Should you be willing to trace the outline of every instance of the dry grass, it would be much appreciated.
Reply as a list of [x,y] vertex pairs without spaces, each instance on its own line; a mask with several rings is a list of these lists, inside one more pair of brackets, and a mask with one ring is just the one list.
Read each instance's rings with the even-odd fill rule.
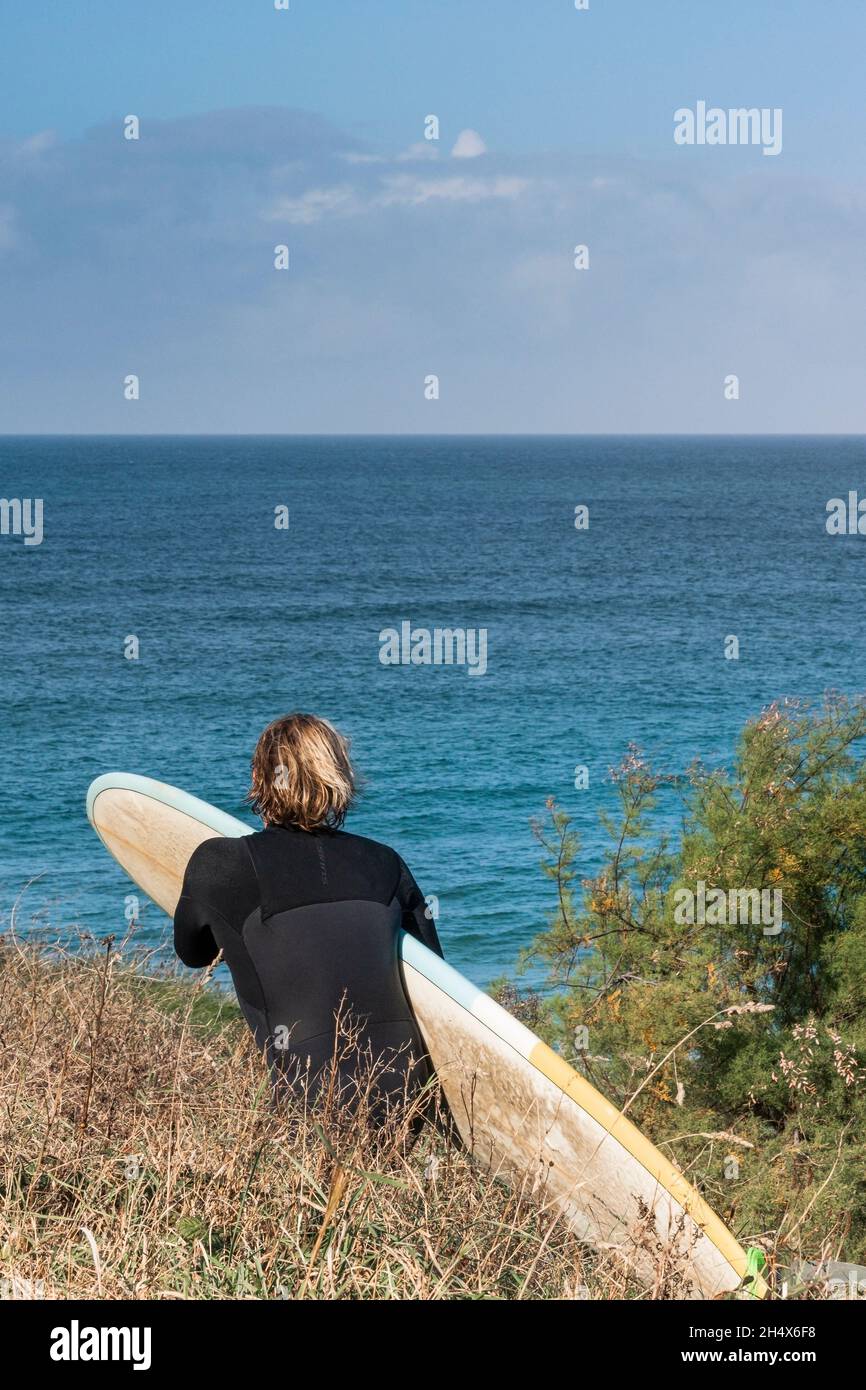
[[[683,1280],[669,1252],[654,1249],[658,1273],[650,1290],[638,1288],[613,1252],[590,1252],[525,1190],[514,1190],[479,1169],[444,1129],[426,1123],[413,1143],[411,1109],[382,1130],[368,1123],[362,1103],[353,1119],[327,1102],[274,1112],[262,1060],[235,1005],[205,980],[182,980],[122,943],[80,944],[72,954],[7,933],[0,940],[0,1272],[5,1295],[56,1298],[566,1299],[682,1296]],[[635,1230],[634,1241],[649,1250],[656,1236]]]
[[[412,1145],[409,1115],[380,1131],[366,1123],[362,1105],[354,1121],[327,1105],[275,1114],[261,1061],[237,1009],[219,991],[153,972],[151,961],[109,944],[67,954],[7,935],[0,940],[0,1273],[9,1291],[53,1298],[316,1298],[330,1299],[567,1298],[601,1293],[590,1255],[525,1193],[515,1192],[474,1168],[465,1152],[428,1124]],[[605,1297],[629,1291],[624,1273],[617,1281],[605,1276]]]

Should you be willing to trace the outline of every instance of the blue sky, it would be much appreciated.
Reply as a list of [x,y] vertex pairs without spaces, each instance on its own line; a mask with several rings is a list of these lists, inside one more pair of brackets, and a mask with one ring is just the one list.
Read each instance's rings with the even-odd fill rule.
[[[102,0],[42,6],[3,0],[0,86],[0,432],[24,430],[862,430],[866,110],[861,93],[866,11],[864,0],[619,0],[593,0],[584,14],[569,0],[293,0],[287,14],[267,0]],[[672,113],[701,99],[720,105],[783,108],[784,150],[775,160],[752,148],[675,148]],[[481,137],[477,158],[454,158],[454,141],[467,128]],[[141,374],[141,400],[126,403],[115,387],[128,371]],[[132,111],[143,121],[139,143],[122,141],[120,120]],[[570,252],[578,241],[591,245],[591,270],[575,273]],[[741,375],[741,400],[725,402],[720,383],[728,372]],[[419,384],[429,372],[441,376],[440,400],[426,402]],[[272,270],[275,243],[291,245],[291,271]],[[439,144],[422,143],[424,116],[440,117]]]

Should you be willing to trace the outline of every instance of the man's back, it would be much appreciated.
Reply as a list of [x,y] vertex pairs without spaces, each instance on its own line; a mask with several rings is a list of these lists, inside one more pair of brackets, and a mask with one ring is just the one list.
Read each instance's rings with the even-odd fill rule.
[[[202,844],[190,860],[175,918],[175,947],[182,961],[191,966],[207,965],[221,948],[230,969],[243,1013],[276,1073],[305,1072],[308,1085],[334,1055],[337,1015],[373,1061],[387,1056],[392,1062],[382,1089],[402,1088],[409,1065],[393,1059],[411,1052],[417,1062],[424,1052],[404,990],[398,960],[398,935],[401,925],[441,954],[435,928],[427,915],[423,897],[399,854],[376,841],[334,830],[305,831],[281,824],[237,840],[215,839]],[[353,1067],[341,1062],[340,1074],[345,1080]]]

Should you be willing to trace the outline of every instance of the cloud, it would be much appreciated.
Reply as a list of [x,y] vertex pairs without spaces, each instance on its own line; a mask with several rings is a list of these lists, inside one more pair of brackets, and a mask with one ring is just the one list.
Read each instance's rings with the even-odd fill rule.
[[[720,175],[710,162],[651,164],[622,156],[487,153],[481,165],[458,165],[422,147],[392,152],[365,144],[311,113],[266,108],[154,121],[142,115],[142,140],[126,142],[116,121],[72,141],[46,136],[0,143],[0,356],[0,411],[6,431],[111,431],[690,430],[862,430],[863,322],[866,300],[860,265],[866,202],[863,187],[752,169]],[[141,375],[142,395],[134,410],[123,401],[122,379],[130,371]],[[722,378],[735,370],[744,386],[735,409],[723,400]],[[440,376],[443,393],[434,408],[420,385],[430,371]],[[291,270],[274,270],[274,246],[289,244]],[[577,243],[590,246],[590,270],[573,267]]]
[[476,203],[493,199],[516,199],[530,187],[529,179],[502,176],[486,178],[469,178],[461,176],[446,177],[437,179],[406,176],[402,177],[395,176],[386,180],[384,189],[375,200],[378,205],[384,207],[399,205],[418,206],[431,201],[465,203]]
[[488,151],[482,138],[475,130],[466,128],[460,132],[451,151],[452,157],[469,159],[479,157]]
[[435,161],[439,157],[435,142],[429,141],[421,141],[413,144],[403,151],[393,156],[382,153],[358,152],[351,152],[345,155],[346,162],[353,164],[387,164],[424,161],[428,162]]
[[329,188],[311,190],[296,198],[281,198],[263,214],[268,221],[283,221],[291,225],[315,223],[329,217],[360,216],[382,208],[397,207],[418,207],[428,203],[477,203],[492,199],[517,199],[530,187],[530,180],[513,176],[492,176],[488,178],[470,178],[462,176],[448,176],[437,178],[393,174],[383,176],[377,185],[355,187],[345,184]]
[[330,214],[344,215],[361,210],[361,205],[351,186],[344,185],[325,189],[312,189],[295,198],[288,197],[279,199],[274,207],[263,214],[267,220],[285,222],[290,225],[309,225]]

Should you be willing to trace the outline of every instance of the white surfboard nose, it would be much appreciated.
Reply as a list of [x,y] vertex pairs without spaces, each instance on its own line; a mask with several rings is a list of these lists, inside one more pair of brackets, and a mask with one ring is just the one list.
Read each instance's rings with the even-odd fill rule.
[[108,773],[92,782],[87,795],[87,813],[91,823],[108,851],[148,897],[170,916],[174,915],[186,867],[193,852],[204,840],[224,835],[234,837],[251,832],[251,827],[191,796],[155,779],[124,773]]

